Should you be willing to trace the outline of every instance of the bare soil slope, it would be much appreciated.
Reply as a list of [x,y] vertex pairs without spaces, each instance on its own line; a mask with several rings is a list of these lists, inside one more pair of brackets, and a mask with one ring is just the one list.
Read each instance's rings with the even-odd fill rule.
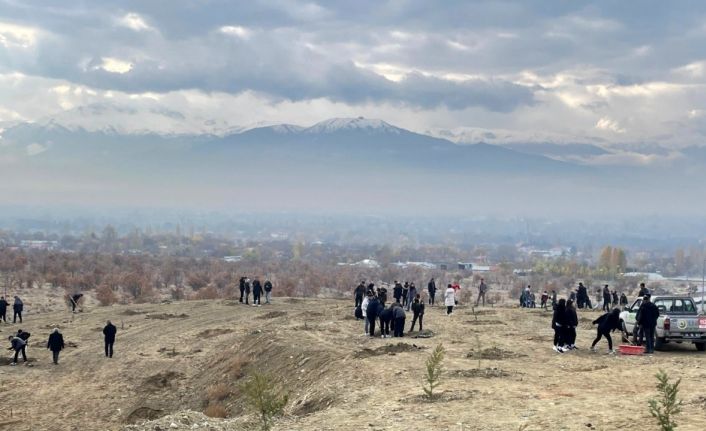
[[[376,339],[364,338],[362,322],[354,320],[350,301],[285,299],[277,298],[274,305],[248,308],[233,301],[202,301],[105,307],[87,306],[85,312],[71,315],[57,302],[31,308],[22,328],[33,333],[29,352],[33,367],[7,367],[9,351],[0,360],[0,403],[3,413],[0,430],[75,430],[256,429],[256,416],[245,405],[237,387],[254,369],[271,373],[291,396],[285,417],[278,421],[275,429],[314,430],[518,430],[600,430],[633,429],[636,421],[647,423],[641,429],[658,429],[647,411],[647,400],[655,394],[655,373],[662,367],[674,378],[683,378],[681,397],[685,402],[680,430],[703,430],[706,426],[706,397],[702,386],[706,375],[706,357],[690,345],[676,346],[649,357],[610,356],[587,351],[595,332],[589,323],[598,313],[582,313],[578,352],[558,354],[551,350],[550,315],[540,311],[505,308],[483,309],[475,317],[469,309],[460,308],[450,319],[440,307],[427,309],[424,326],[435,334],[430,338]],[[448,349],[440,400],[431,404],[422,399],[420,386],[425,359],[438,342]],[[57,367],[51,364],[51,354],[45,348],[46,338],[54,325],[60,326],[68,345]],[[232,419],[210,419],[187,411],[203,412],[216,387],[225,388],[218,396]],[[104,358],[101,329],[107,319],[112,320],[119,328],[114,359]],[[20,326],[0,324],[0,336],[6,337]],[[601,353],[608,348],[603,340]]]

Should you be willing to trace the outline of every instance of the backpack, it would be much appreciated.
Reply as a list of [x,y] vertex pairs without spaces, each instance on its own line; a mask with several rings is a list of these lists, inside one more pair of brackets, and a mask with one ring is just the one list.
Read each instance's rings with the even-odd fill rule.
[[31,335],[29,332],[24,331],[17,335],[17,336],[24,341],[27,342]]
[[363,315],[362,308],[359,306],[358,305],[355,309],[354,314],[355,318],[358,319],[363,319]]

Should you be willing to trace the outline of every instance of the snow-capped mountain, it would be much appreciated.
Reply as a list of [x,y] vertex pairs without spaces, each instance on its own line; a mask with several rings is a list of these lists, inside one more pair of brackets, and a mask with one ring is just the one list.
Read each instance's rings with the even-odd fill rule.
[[313,134],[334,133],[344,131],[362,131],[368,133],[387,133],[398,134],[404,130],[391,125],[383,120],[375,119],[367,119],[363,117],[355,118],[336,118],[325,120],[303,130],[304,133]]
[[[619,171],[558,160],[557,149],[552,145],[539,148],[542,152],[480,143],[459,145],[448,140],[412,132],[379,120],[359,118],[335,118],[306,127],[284,124],[227,127],[227,133],[181,134],[140,133],[134,126],[130,134],[108,123],[101,128],[74,125],[70,127],[62,120],[7,125],[0,137],[0,192],[13,194],[20,201],[41,192],[41,199],[68,199],[80,191],[98,199],[105,193],[132,201],[138,190],[150,205],[192,199],[221,203],[224,199],[248,206],[267,201],[278,209],[283,201],[292,203],[287,208],[319,208],[336,209],[369,205],[431,206],[458,210],[492,200],[502,208],[541,206],[545,209],[564,210],[560,196],[586,194],[585,204],[597,209],[609,203],[622,206],[624,191],[615,187],[617,174],[624,188],[639,183],[642,188],[629,190],[630,197],[654,201],[660,189],[688,191],[691,185],[702,184],[696,177],[705,171],[694,163],[706,163],[694,155],[685,176],[667,176],[649,166],[622,167]],[[641,190],[649,190],[650,195],[640,195]],[[89,116],[95,111],[78,111]],[[503,199],[513,195],[511,202]]]

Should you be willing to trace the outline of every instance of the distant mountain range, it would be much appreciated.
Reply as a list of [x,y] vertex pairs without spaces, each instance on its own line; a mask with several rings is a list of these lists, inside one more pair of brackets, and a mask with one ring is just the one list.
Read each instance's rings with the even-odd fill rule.
[[[308,127],[284,124],[234,129],[222,134],[186,134],[124,133],[114,129],[88,130],[82,127],[66,127],[56,122],[4,124],[0,140],[1,192],[12,202],[27,200],[105,204],[226,206],[268,209],[322,209],[347,211],[360,206],[410,207],[409,212],[444,212],[444,208],[515,210],[535,211],[535,205],[544,209],[569,210],[578,198],[583,206],[623,204],[622,194],[640,198],[662,194],[675,184],[674,178],[657,182],[647,195],[644,186],[678,166],[690,182],[702,177],[698,167],[706,164],[706,151],[698,147],[682,150],[688,158],[674,157],[674,164],[654,166],[621,159],[621,153],[590,144],[563,145],[551,143],[492,145],[483,143],[463,144],[402,129],[384,121],[361,118],[333,118]],[[679,195],[690,188],[679,186]]]

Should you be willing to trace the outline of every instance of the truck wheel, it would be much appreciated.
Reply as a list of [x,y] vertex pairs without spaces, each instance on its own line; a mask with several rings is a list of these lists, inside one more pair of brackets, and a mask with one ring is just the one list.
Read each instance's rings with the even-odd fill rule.
[[696,347],[697,351],[703,352],[706,351],[706,343],[694,343]]
[[666,343],[664,338],[656,337],[654,346],[655,350],[661,350]]

